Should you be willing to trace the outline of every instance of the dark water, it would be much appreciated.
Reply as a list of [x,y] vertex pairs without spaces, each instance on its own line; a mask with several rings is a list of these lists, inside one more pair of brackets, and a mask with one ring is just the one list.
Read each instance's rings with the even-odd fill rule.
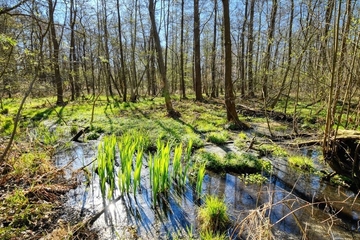
[[[269,181],[262,185],[247,185],[235,174],[220,175],[209,173],[205,176],[203,184],[203,195],[211,194],[223,198],[227,205],[229,213],[235,224],[229,227],[229,235],[236,239],[237,235],[235,230],[240,222],[251,210],[261,207],[266,208],[266,213],[270,218],[276,239],[301,239],[305,231],[308,239],[360,239],[359,228],[360,202],[353,193],[340,187],[335,187],[321,181],[319,177],[313,174],[299,172],[289,167],[284,159],[270,159],[274,167],[273,173],[267,176]],[[190,233],[196,234],[197,221],[196,214],[201,202],[194,192],[194,187],[189,185],[182,191],[172,189],[169,195],[160,199],[159,207],[153,208],[152,203],[148,172],[145,163],[142,172],[141,189],[134,197],[134,194],[125,195],[118,201],[109,205],[109,201],[102,198],[99,185],[99,181],[92,164],[87,167],[92,174],[90,182],[83,176],[79,176],[79,180],[82,184],[76,189],[70,192],[67,204],[73,211],[74,215],[89,217],[101,210],[107,204],[108,208],[92,226],[98,230],[102,239],[134,239],[138,237],[145,239],[170,239],[177,236],[186,236]],[[94,160],[98,142],[74,143],[72,149],[57,154],[55,159],[57,166],[63,166],[71,162],[71,166],[74,170],[78,169]],[[318,151],[304,149],[302,153],[311,156],[316,162],[317,168],[322,169],[326,168],[318,159]],[[215,146],[206,146],[207,150],[221,154],[222,149]],[[231,143],[226,149],[235,149]],[[119,192],[115,191],[114,199],[119,196]],[[321,204],[314,203],[320,200]]]

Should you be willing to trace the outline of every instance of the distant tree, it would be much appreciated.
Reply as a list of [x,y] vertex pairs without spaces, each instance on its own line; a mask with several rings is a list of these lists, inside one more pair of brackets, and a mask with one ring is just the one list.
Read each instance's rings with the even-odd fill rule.
[[8,6],[4,4],[0,4],[0,15],[11,12],[13,10],[19,7],[23,4],[29,1],[30,0],[23,0],[21,1],[20,1],[16,3],[12,3],[14,2],[11,3],[14,5]]

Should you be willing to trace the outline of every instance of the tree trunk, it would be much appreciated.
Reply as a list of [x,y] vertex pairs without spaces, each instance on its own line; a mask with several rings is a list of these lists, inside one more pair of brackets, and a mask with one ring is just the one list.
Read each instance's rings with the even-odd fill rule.
[[53,46],[53,57],[51,60],[54,73],[54,79],[56,87],[57,97],[56,104],[59,105],[64,105],[63,94],[63,85],[60,72],[59,61],[59,43],[57,39],[55,26],[54,21],[54,13],[57,2],[57,0],[53,3],[53,1],[52,0],[48,0],[49,16],[50,31],[52,44]]
[[181,73],[180,82],[180,91],[182,94],[182,98],[185,99],[186,99],[186,93],[185,88],[186,90],[185,83],[184,64],[184,0],[182,0],[181,3],[181,25],[180,48],[180,75]]
[[229,4],[229,0],[222,0],[223,4],[224,31],[225,58],[225,104],[227,112],[227,120],[235,125],[237,129],[248,129],[249,127],[248,125],[240,121],[237,114],[235,107],[235,97],[233,92],[232,73],[231,39],[230,30],[230,25]]
[[122,26],[121,22],[120,9],[120,5],[119,0],[116,1],[117,7],[118,28],[119,40],[120,58],[120,67],[121,77],[120,84],[122,84],[123,94],[123,102],[126,102],[127,100],[127,84],[125,72],[125,67],[126,69],[124,58],[123,48],[122,35],[122,31],[121,26]]
[[248,95],[249,97],[253,97],[255,96],[254,89],[253,68],[253,59],[254,51],[253,53],[254,41],[254,33],[253,35],[254,27],[254,16],[255,0],[250,0],[250,12],[248,30],[248,40],[247,59],[247,65],[248,85]]
[[162,52],[159,35],[158,34],[155,19],[155,9],[154,2],[153,0],[149,0],[149,14],[150,16],[153,35],[154,40],[155,44],[155,48],[157,53],[157,57],[159,69],[161,77],[163,84],[163,94],[165,101],[166,108],[169,116],[174,117],[180,117],[180,113],[174,110],[172,105],[171,98],[169,92],[168,82],[167,80],[163,57]]
[[275,24],[276,16],[278,5],[278,0],[273,0],[272,3],[272,7],[270,21],[270,25],[268,30],[267,47],[264,58],[264,65],[262,70],[264,73],[263,72],[262,85],[262,89],[264,98],[267,99],[268,95],[268,81],[270,69],[270,65],[271,51],[273,44],[274,40]]
[[239,74],[240,79],[241,83],[241,97],[245,97],[246,80],[245,67],[245,34],[248,16],[248,0],[245,2],[244,19],[243,24],[241,30],[239,48],[240,53],[238,54]]
[[200,21],[199,4],[199,0],[194,0],[194,76],[195,92],[196,100],[198,101],[203,101],[202,92],[201,69],[200,54]]
[[213,30],[214,28],[213,36],[212,55],[212,60],[211,65],[212,63],[211,70],[211,97],[214,98],[216,97],[216,51],[217,47],[216,49],[217,40],[216,42],[217,36],[217,0],[214,0],[214,25]]
[[292,32],[294,16],[294,0],[291,0],[291,4],[290,21],[289,26],[288,45],[287,63],[286,67],[285,74],[284,74],[280,89],[278,93],[274,99],[273,100],[269,107],[273,109],[276,105],[281,95],[285,89],[285,84],[291,67],[292,59]]

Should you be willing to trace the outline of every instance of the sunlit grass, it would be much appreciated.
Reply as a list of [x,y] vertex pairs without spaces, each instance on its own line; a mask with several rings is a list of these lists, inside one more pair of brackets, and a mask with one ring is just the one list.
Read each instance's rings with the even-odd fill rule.
[[219,145],[223,145],[224,144],[228,141],[229,137],[229,133],[226,131],[220,131],[218,132],[212,132],[207,135],[207,141],[208,141],[215,144]]
[[47,152],[38,150],[40,151],[35,151],[27,153],[23,153],[20,157],[16,158],[12,158],[8,161],[13,168],[13,172],[14,176],[26,178],[28,177],[32,177],[36,175],[41,175],[48,172],[53,169],[52,163],[51,163],[49,154]]
[[228,227],[230,220],[227,211],[227,207],[223,200],[215,196],[207,196],[204,205],[200,207],[198,214],[200,233],[204,233],[209,232],[214,233],[218,233],[222,234]]
[[263,152],[265,156],[266,155],[271,154],[272,156],[279,157],[286,157],[290,154],[284,148],[276,144],[263,144],[259,146],[259,150]]
[[297,156],[291,156],[288,158],[288,162],[289,162],[291,166],[293,166],[302,170],[313,170],[314,168],[314,164],[312,159],[308,157],[304,156],[299,156],[295,155]]
[[267,180],[268,179],[261,174],[259,173],[254,173],[252,174],[242,174],[239,178],[246,184],[257,184],[259,185],[265,183]]
[[269,172],[272,167],[270,162],[265,160],[260,159],[254,155],[250,153],[244,153],[238,154],[230,152],[225,155],[225,157],[222,157],[214,153],[203,151],[199,151],[195,157],[196,162],[202,164],[202,163],[206,164],[206,168],[213,171],[218,173],[225,172],[248,173],[252,173],[264,171]]

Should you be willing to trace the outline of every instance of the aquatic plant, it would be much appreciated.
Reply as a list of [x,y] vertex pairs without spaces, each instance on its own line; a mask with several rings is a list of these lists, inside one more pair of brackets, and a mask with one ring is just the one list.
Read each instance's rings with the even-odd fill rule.
[[142,165],[143,149],[138,145],[135,168],[133,178],[133,184],[134,196],[136,193],[136,189],[140,187],[140,181]]
[[177,186],[181,187],[185,186],[187,177],[187,173],[191,165],[190,159],[191,155],[192,141],[189,141],[184,158],[183,155],[183,148],[182,144],[176,145],[174,148],[174,152],[172,160],[172,168],[170,172],[171,148],[170,142],[164,143],[159,138],[157,141],[157,151],[154,155],[150,154],[148,159],[148,163],[150,174],[150,182],[152,189],[152,195],[154,207],[157,203],[157,198],[159,193],[166,195],[169,191],[173,182],[176,182]]
[[223,200],[215,196],[207,196],[205,200],[205,204],[200,207],[198,214],[199,226],[201,234],[202,233],[210,232],[215,233],[222,233],[226,230],[228,225],[230,221],[229,217],[227,213],[227,207]]
[[120,164],[120,168],[118,174],[119,178],[118,182],[119,182],[120,189],[122,194],[125,193],[130,193],[131,181],[132,168],[133,158],[137,146],[136,139],[131,134],[127,133],[122,136],[119,142]]
[[176,181],[179,185],[181,180],[182,174],[182,165],[181,161],[182,155],[182,144],[177,145],[179,146],[175,146],[174,151],[172,166],[172,178],[175,182]]
[[[116,137],[113,135],[110,136],[105,136],[102,142],[98,145],[97,164],[98,162],[97,171],[99,176],[100,182],[100,186],[101,192],[103,197],[107,196],[107,198],[112,198],[115,187],[115,168],[116,142]],[[110,184],[109,185],[109,189],[106,188],[106,183]]]
[[201,194],[202,190],[202,185],[206,170],[206,165],[204,164],[199,168],[197,176],[196,188],[196,192],[199,196]]

